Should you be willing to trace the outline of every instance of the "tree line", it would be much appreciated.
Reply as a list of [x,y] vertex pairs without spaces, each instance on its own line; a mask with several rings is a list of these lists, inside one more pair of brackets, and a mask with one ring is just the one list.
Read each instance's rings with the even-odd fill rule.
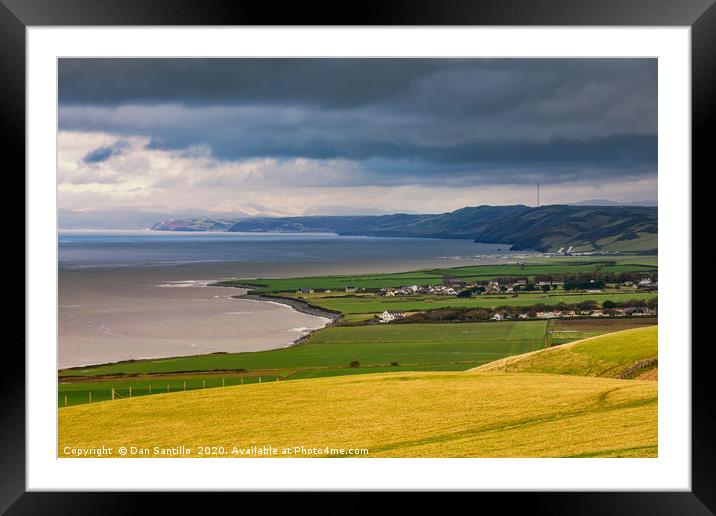
[[543,303],[524,306],[500,306],[493,308],[482,307],[472,308],[462,307],[433,309],[417,313],[396,321],[394,323],[437,322],[448,322],[453,321],[472,322],[487,321],[492,319],[496,313],[510,316],[515,318],[521,315],[525,315],[529,318],[536,318],[538,312],[556,311],[565,312],[573,311],[578,312],[589,312],[601,309],[608,311],[623,308],[643,308],[658,309],[658,298],[653,298],[648,300],[634,299],[622,301],[605,300],[600,306],[597,301],[587,300],[576,303],[562,303],[548,305]]

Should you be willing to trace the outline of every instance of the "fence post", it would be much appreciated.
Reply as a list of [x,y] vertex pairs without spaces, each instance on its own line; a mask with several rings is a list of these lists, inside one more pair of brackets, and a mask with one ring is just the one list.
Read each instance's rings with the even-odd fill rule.
[[186,388],[186,381],[184,381],[183,384],[183,389],[185,392]]
[[149,384],[148,389],[149,394],[153,393],[152,392],[152,386],[150,385]]
[[129,396],[131,399],[132,395],[132,388],[130,384],[129,389]]
[[66,394],[64,396],[64,405],[67,406],[68,402],[68,398]]
[[89,398],[89,403],[93,402],[92,401],[92,396],[91,392],[88,392]]
[[166,391],[168,394],[169,390],[169,384],[167,384],[166,387]]
[[259,375],[258,383],[261,383],[262,381],[262,379]]
[[112,387],[111,392],[111,399],[114,400],[115,400],[115,389],[116,388]]
[[222,378],[222,387],[225,387],[225,380],[226,379]]
[[241,385],[245,384],[244,383],[244,379],[242,375],[241,377]]

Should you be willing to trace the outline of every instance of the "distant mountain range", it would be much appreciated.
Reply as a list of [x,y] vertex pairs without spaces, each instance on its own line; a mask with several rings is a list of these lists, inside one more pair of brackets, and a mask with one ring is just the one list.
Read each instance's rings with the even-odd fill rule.
[[[61,230],[73,230],[90,229],[94,230],[135,229],[146,229],[152,226],[158,220],[166,220],[175,219],[180,220],[184,217],[196,217],[198,213],[176,213],[148,212],[136,210],[79,211],[64,209],[58,209],[58,225]],[[247,216],[235,213],[227,214],[211,214],[211,219],[231,219],[232,222]],[[201,216],[207,216],[204,212]]]
[[151,229],[175,231],[280,232],[300,233],[325,232],[356,236],[442,238],[450,239],[469,239],[483,243],[511,244],[513,250],[557,251],[571,247],[574,252],[589,251],[654,252],[658,249],[657,208],[640,206],[585,206],[553,205],[534,208],[521,205],[468,207],[441,214],[401,214],[369,216],[256,217],[237,220],[202,218],[175,219],[155,224]]

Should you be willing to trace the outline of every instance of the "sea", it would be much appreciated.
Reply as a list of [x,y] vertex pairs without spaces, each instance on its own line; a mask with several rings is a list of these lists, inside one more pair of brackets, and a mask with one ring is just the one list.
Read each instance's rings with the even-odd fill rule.
[[233,298],[244,289],[209,286],[217,280],[291,277],[404,271],[435,267],[446,267],[510,261],[515,255],[504,245],[474,243],[469,240],[361,237],[300,233],[165,232],[144,230],[68,230],[58,233],[58,332],[57,364],[60,369],[121,361],[226,352],[248,352],[282,348],[330,322],[327,318],[302,313],[280,303]]

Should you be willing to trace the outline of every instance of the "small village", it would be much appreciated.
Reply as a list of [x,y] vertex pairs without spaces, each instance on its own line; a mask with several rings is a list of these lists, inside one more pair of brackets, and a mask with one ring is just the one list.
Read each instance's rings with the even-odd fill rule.
[[[462,297],[488,296],[498,294],[511,294],[516,297],[518,292],[548,292],[558,289],[565,289],[565,280],[542,280],[529,283],[527,279],[490,280],[482,282],[466,282],[457,277],[444,276],[442,285],[427,285],[423,286],[413,285],[396,288],[384,288],[379,290],[379,294],[385,297],[431,295],[440,295]],[[499,307],[492,310],[493,314],[490,319],[494,321],[513,320],[575,318],[589,317],[594,318],[656,316],[658,311],[656,303],[634,302],[634,306],[625,306],[621,303],[605,301],[600,308],[596,302],[587,299],[573,307],[562,308],[566,303],[557,304],[557,308],[549,310],[534,310],[542,304],[531,306]],[[627,280],[610,285],[612,289],[629,289],[634,292],[643,291],[655,291],[659,284],[648,275],[634,280]],[[567,289],[577,294],[603,294],[605,286],[605,281],[592,279],[578,285],[585,288],[573,288],[574,284],[567,283]],[[387,323],[405,319],[406,313],[387,310],[375,317],[378,323]],[[346,293],[354,293],[359,290],[355,287],[346,287]]]
[[[541,311],[535,312],[534,318],[528,313],[521,313],[517,314],[496,310],[491,319],[495,321],[511,320],[548,319],[589,317],[599,318],[606,317],[625,317],[654,316],[658,315],[657,308],[643,307],[630,307],[626,308],[603,309],[585,310],[565,310]],[[383,323],[391,322],[406,318],[405,312],[390,312],[386,310],[381,314],[377,316],[378,322]]]
[[[538,291],[547,292],[554,289],[562,288],[568,290],[582,291],[588,293],[602,293],[605,285],[605,281],[592,279],[588,280],[589,284],[582,289],[572,288],[562,280],[539,280],[529,284],[528,279],[505,279],[501,280],[495,279],[482,282],[466,282],[457,277],[445,276],[442,285],[429,285],[421,286],[415,285],[380,289],[380,294],[386,297],[401,296],[410,296],[423,294],[436,295],[451,295],[465,297],[473,297],[477,295],[483,295]],[[649,277],[643,277],[636,281],[626,281],[615,283],[614,288],[656,289],[659,285]],[[357,293],[357,287],[346,287],[346,292]]]

